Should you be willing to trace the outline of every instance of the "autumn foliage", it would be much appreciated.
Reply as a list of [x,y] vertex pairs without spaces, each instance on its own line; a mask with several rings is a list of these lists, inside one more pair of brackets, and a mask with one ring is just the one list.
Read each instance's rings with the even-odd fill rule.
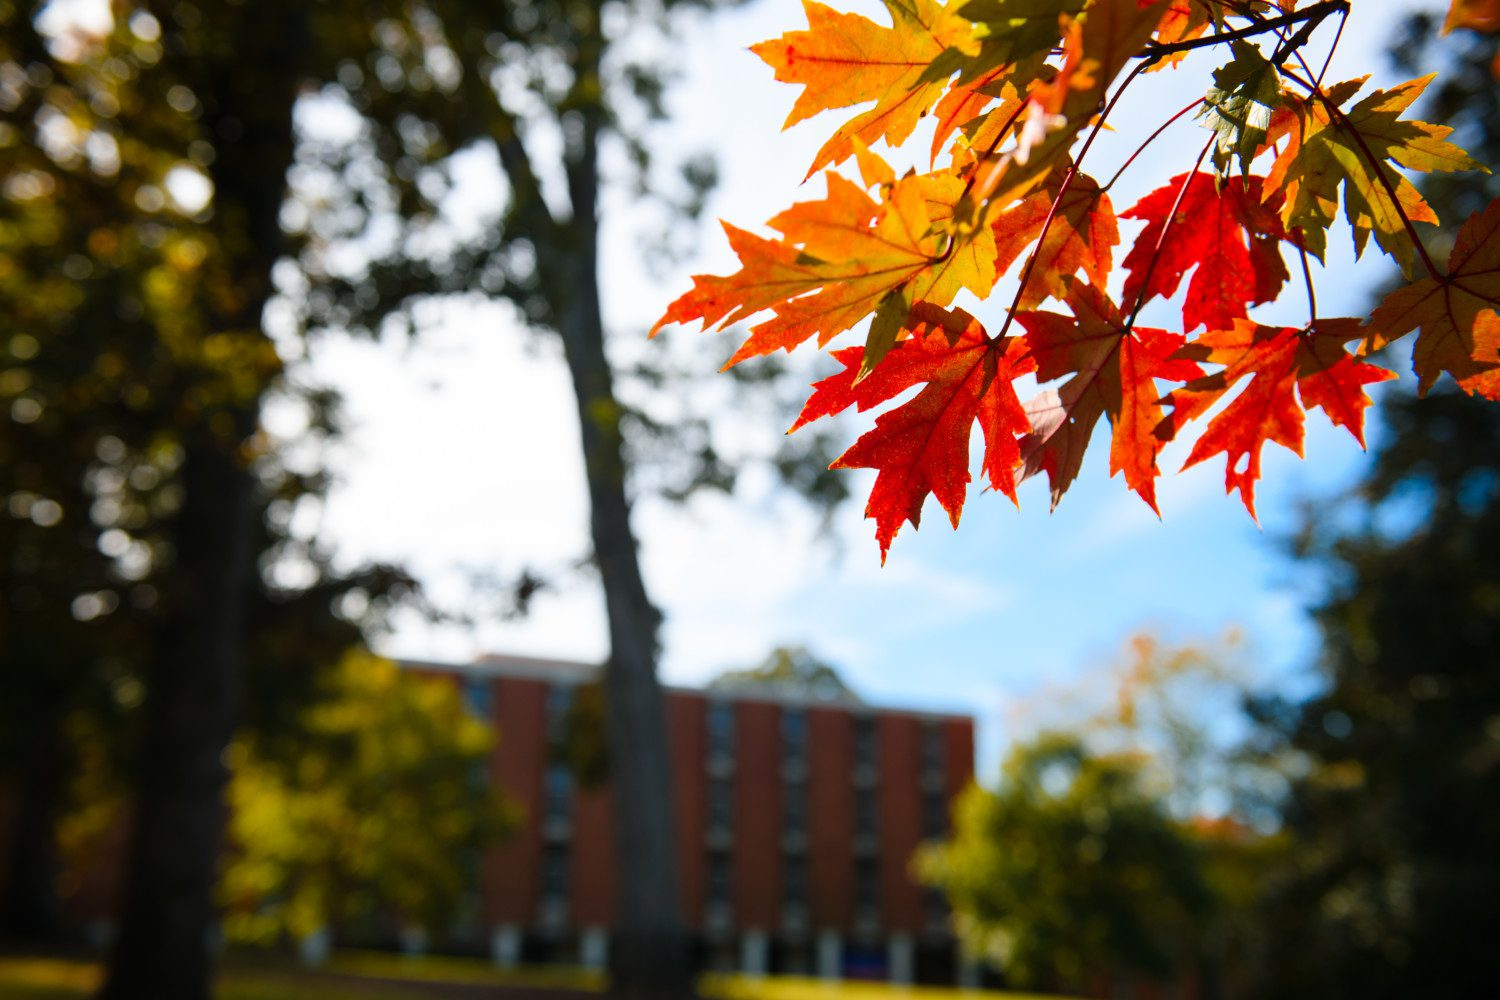
[[[878,472],[867,508],[884,555],[903,522],[916,523],[930,494],[957,524],[969,485],[973,431],[978,425],[986,484],[1015,501],[1018,482],[1045,472],[1055,505],[1075,479],[1098,425],[1108,423],[1110,469],[1155,510],[1162,448],[1195,432],[1186,465],[1224,456],[1227,490],[1237,491],[1252,514],[1264,445],[1273,441],[1301,455],[1306,412],[1315,409],[1362,442],[1367,385],[1395,377],[1369,354],[1414,333],[1413,366],[1424,392],[1445,371],[1470,393],[1500,400],[1500,200],[1464,223],[1445,266],[1428,254],[1417,227],[1439,221],[1408,176],[1414,172],[1486,170],[1446,138],[1452,129],[1405,117],[1431,77],[1370,91],[1364,78],[1325,83],[1328,61],[1355,4],[1344,0],[883,0],[890,25],[804,0],[808,26],[753,48],[781,81],[802,87],[786,125],[831,109],[860,108],[823,143],[808,171],[826,178],[824,197],[795,204],[769,221],[771,238],[724,225],[741,268],[730,276],[700,275],[657,323],[752,324],[729,364],[814,341],[819,348],[863,324],[864,345],[829,349],[842,370],[817,383],[796,425],[848,409],[886,409],[835,465]],[[1085,171],[1095,139],[1106,127],[1141,135],[1140,151],[1189,114],[1208,130],[1180,171],[1130,207],[1118,211],[1109,192],[1135,155],[1103,182]],[[1371,244],[1395,260],[1406,278],[1367,318],[1319,315],[1313,275],[1334,228],[1348,227],[1358,254]],[[1144,72],[1171,71],[1188,58],[1217,60],[1208,93],[1154,122],[1110,122],[1121,96]],[[932,117],[928,171],[897,171],[872,146],[901,147]],[[1250,311],[1289,294],[1306,299],[1307,320],[1299,327],[1264,325]],[[1496,5],[1456,0],[1448,27],[1493,31]],[[1144,307],[1156,299],[1180,302],[1181,323],[1162,330],[1137,323]],[[953,303],[964,291],[985,304],[984,323]],[[987,302],[1002,279],[1015,289]]]

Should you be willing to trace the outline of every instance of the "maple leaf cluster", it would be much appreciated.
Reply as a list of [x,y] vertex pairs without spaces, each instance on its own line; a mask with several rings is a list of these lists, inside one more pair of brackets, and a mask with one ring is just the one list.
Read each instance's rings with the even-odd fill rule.
[[[724,224],[741,268],[731,275],[699,275],[656,325],[700,321],[706,329],[753,323],[729,364],[814,341],[819,348],[862,325],[865,343],[830,350],[842,370],[817,383],[796,425],[849,409],[883,408],[912,388],[916,395],[888,408],[834,465],[877,471],[868,506],[883,558],[902,523],[917,524],[930,494],[957,525],[971,479],[971,441],[978,426],[986,484],[1015,501],[1018,482],[1045,472],[1054,506],[1071,485],[1100,423],[1108,424],[1110,469],[1155,510],[1161,450],[1201,424],[1185,465],[1224,455],[1227,491],[1237,491],[1250,513],[1267,441],[1302,454],[1305,413],[1316,408],[1362,444],[1367,385],[1396,377],[1368,355],[1414,332],[1413,363],[1423,392],[1444,372],[1469,392],[1500,400],[1500,200],[1464,223],[1444,267],[1428,255],[1415,226],[1439,222],[1407,174],[1486,169],[1447,139],[1452,129],[1403,117],[1432,77],[1364,93],[1365,78],[1326,84],[1306,52],[1325,24],[1337,40],[1353,5],[1347,0],[883,0],[890,24],[804,0],[808,26],[753,47],[781,81],[802,86],[786,125],[835,109],[858,108],[820,147],[807,174],[826,177],[825,196],[796,204],[770,220],[771,238]],[[1109,192],[1134,155],[1104,184],[1084,170],[1091,148],[1123,93],[1141,74],[1171,69],[1199,54],[1221,60],[1209,91],[1151,131],[1142,149],[1191,112],[1209,131],[1195,164],[1118,213]],[[1357,255],[1373,244],[1399,264],[1406,279],[1367,317],[1319,317],[1309,260],[1323,262],[1330,229],[1347,224]],[[900,147],[932,116],[931,170],[898,174],[872,146]],[[1310,314],[1301,327],[1266,326],[1249,313],[1303,284]],[[954,301],[964,291],[987,301],[1003,276],[1019,285],[988,328]],[[1456,0],[1448,27],[1494,31],[1494,3]],[[1146,304],[1180,295],[1181,325],[1173,331],[1136,322]],[[1142,224],[1121,256],[1120,220]],[[1017,396],[1023,376],[1039,386],[1030,400]]]

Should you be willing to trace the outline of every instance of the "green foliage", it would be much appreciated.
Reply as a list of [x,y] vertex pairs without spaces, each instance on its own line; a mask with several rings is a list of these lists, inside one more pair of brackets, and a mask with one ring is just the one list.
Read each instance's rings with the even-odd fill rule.
[[452,920],[480,850],[513,825],[513,809],[486,784],[484,773],[495,735],[464,707],[460,693],[449,680],[402,673],[390,662],[365,654],[351,654],[326,678],[321,699],[303,712],[301,736],[280,747],[242,738],[232,749],[230,855],[220,892],[227,908],[224,926],[230,939],[261,943],[301,937],[351,918],[386,916],[437,930]]
[[1142,760],[1129,755],[1092,755],[1073,735],[1049,734],[1011,751],[997,792],[971,786],[957,804],[953,839],[924,849],[917,862],[920,877],[947,892],[965,946],[996,963],[1015,986],[1080,985],[1087,974],[1105,970],[1161,974],[1196,958],[1197,926],[1213,903],[1201,867],[1202,857],[1189,830],[1171,818],[1163,801],[1144,789]]
[[[1500,419],[1492,408],[1453,392],[1436,392],[1424,399],[1393,393],[1380,406],[1386,430],[1366,479],[1352,495],[1309,516],[1300,552],[1325,567],[1330,589],[1314,615],[1323,635],[1322,692],[1302,704],[1262,703],[1270,744],[1305,759],[1305,774],[1293,787],[1285,809],[1288,833],[1297,846],[1288,864],[1267,872],[1260,919],[1265,936],[1258,996],[1380,999],[1417,996],[1478,997],[1494,991],[1488,953],[1500,887],[1500,603]],[[1462,31],[1438,47],[1434,18],[1418,17],[1408,24],[1395,54],[1404,67],[1440,65],[1446,70],[1427,112],[1450,125],[1483,158],[1500,154],[1494,69],[1498,39]],[[1446,219],[1500,193],[1494,175],[1463,184],[1443,174],[1424,182],[1422,192]],[[1450,228],[1432,239],[1433,251],[1443,253],[1454,239]]]
[[803,646],[775,647],[757,666],[723,671],[707,685],[712,690],[759,692],[803,698],[813,701],[825,701],[858,704],[861,700],[833,666],[822,660]]
[[1378,998],[1485,995],[1492,975],[1486,955],[1500,884],[1500,630],[1500,418],[1482,404],[1446,391],[1421,400],[1395,396],[1383,408],[1393,436],[1379,451],[1352,529],[1317,521],[1309,532],[1335,575],[1332,593],[1316,614],[1324,639],[1325,692],[1303,704],[1274,714],[1290,747],[1307,758],[1307,774],[1295,784],[1285,814],[1298,851],[1267,893],[1263,921],[1278,960],[1266,968],[1262,995]]
[[578,685],[562,719],[558,737],[550,749],[553,759],[567,767],[575,781],[583,788],[599,788],[608,781],[610,772],[608,740],[608,718],[604,684],[598,680]]
[[1238,158],[1243,176],[1249,176],[1250,167],[1267,135],[1273,111],[1282,103],[1276,68],[1265,59],[1258,46],[1238,40],[1230,45],[1234,60],[1214,72],[1214,85],[1209,89],[1201,115],[1216,134],[1212,155],[1215,167],[1221,177],[1229,175],[1231,158]]

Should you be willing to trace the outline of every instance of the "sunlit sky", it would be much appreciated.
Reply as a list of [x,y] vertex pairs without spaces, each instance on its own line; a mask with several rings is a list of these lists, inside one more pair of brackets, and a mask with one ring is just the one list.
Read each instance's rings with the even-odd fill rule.
[[[1107,442],[1097,435],[1079,482],[1051,515],[1044,481],[1024,484],[1019,513],[1005,498],[973,490],[957,533],[931,500],[920,531],[903,528],[884,567],[862,507],[871,477],[852,472],[856,496],[822,538],[814,515],[755,475],[733,496],[703,495],[683,506],[645,498],[635,511],[648,585],[665,615],[663,677],[673,683],[699,683],[723,668],[755,662],[776,644],[804,644],[837,666],[872,701],[974,712],[982,725],[981,768],[987,770],[1014,728],[1013,705],[1118,657],[1128,634],[1145,628],[1182,640],[1211,637],[1234,625],[1246,632],[1259,676],[1267,683],[1305,683],[1315,638],[1304,616],[1311,575],[1285,558],[1279,541],[1298,523],[1297,506],[1349,484],[1365,460],[1353,439],[1310,416],[1305,461],[1269,445],[1255,526],[1236,497],[1224,496],[1222,457],[1177,476],[1185,450],[1168,449],[1160,492],[1161,520],[1107,472]],[[317,530],[349,561],[386,558],[408,563],[439,602],[463,603],[472,572],[564,568],[587,552],[587,506],[570,386],[555,347],[518,332],[501,310],[454,309],[414,344],[323,340],[314,351],[314,369],[344,390],[350,434],[336,455],[341,478]],[[606,315],[621,357],[709,335],[678,327],[647,348],[637,339],[695,272],[727,272],[735,265],[713,216],[752,229],[791,202],[821,195],[820,184],[799,185],[814,152],[838,121],[829,115],[780,132],[797,90],[776,82],[747,46],[806,24],[796,0],[753,0],[742,8],[686,21],[673,54],[683,62],[672,92],[672,119],[656,133],[655,150],[664,161],[710,149],[722,170],[696,252],[683,268],[664,276],[643,271],[638,241],[646,218],[621,191],[608,200],[604,261]],[[458,661],[490,650],[598,661],[608,651],[602,605],[591,577],[574,572],[520,620],[434,626],[405,614],[381,646],[394,655]],[[1094,173],[1106,176],[1141,136],[1205,88],[1212,63],[1147,76],[1117,113],[1118,134],[1102,137]],[[1371,73],[1373,87],[1396,82],[1383,51],[1399,17],[1425,3],[1358,2],[1328,75],[1331,81]],[[1322,315],[1358,315],[1390,265],[1373,252],[1355,266],[1345,232],[1336,231],[1317,291]],[[1186,118],[1126,174],[1114,202],[1119,211],[1187,166],[1203,141],[1201,128]],[[1305,298],[1293,282],[1278,305],[1255,311],[1265,321],[1304,322]],[[488,205],[502,197],[496,181],[481,177],[466,190]],[[969,305],[986,321],[999,317],[1009,296],[998,292],[991,304]],[[834,6],[884,18],[874,0],[842,0]],[[808,351],[802,370],[816,378],[832,366]],[[1322,60],[1332,23],[1320,30],[1309,52]],[[842,426],[850,444],[871,419],[857,417]],[[1171,308],[1144,314],[1143,323],[1172,324]],[[726,412],[726,424],[759,418]]]

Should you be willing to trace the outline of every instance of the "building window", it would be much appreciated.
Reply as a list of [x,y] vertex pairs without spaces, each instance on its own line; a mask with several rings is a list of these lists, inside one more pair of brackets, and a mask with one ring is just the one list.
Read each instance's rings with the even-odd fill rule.
[[854,762],[856,768],[876,768],[878,764],[878,749],[876,729],[876,721],[873,717],[861,716],[854,719]]
[[781,726],[783,757],[784,763],[796,766],[805,765],[807,754],[808,725],[806,713],[802,708],[783,708],[781,715]]
[[707,714],[708,754],[710,758],[720,758],[727,759],[733,757],[734,725],[734,707],[732,703],[724,701],[716,701],[709,704]]
[[950,911],[947,900],[942,891],[928,886],[924,891],[924,910],[926,923],[930,929],[947,928],[949,921]]
[[945,796],[939,791],[926,791],[923,797],[923,837],[929,840],[942,838],[948,831],[948,804]]
[[802,907],[806,905],[808,900],[808,866],[806,857],[799,854],[791,854],[784,857],[784,905]]
[[464,681],[463,686],[464,701],[471,712],[478,717],[488,721],[491,717],[493,710],[493,701],[492,682],[486,678],[469,678]]
[[560,845],[550,845],[543,849],[541,868],[541,895],[544,900],[561,900],[566,898],[568,889],[568,873],[569,861],[567,849]]
[[553,763],[548,766],[545,775],[545,787],[544,816],[547,823],[566,822],[571,818],[572,795],[573,785],[571,772],[565,764]]
[[924,727],[922,745],[922,769],[924,774],[940,774],[944,772],[945,759],[943,733],[942,725],[936,721],[930,721]]
[[718,778],[710,781],[708,789],[708,827],[710,831],[728,830],[732,823],[732,800],[733,786],[729,780]]
[[806,784],[799,782],[785,784],[783,791],[783,811],[784,833],[794,835],[805,835],[807,831],[808,801],[808,790]]
[[709,853],[707,861],[707,875],[706,896],[709,905],[728,905],[731,897],[731,865],[729,853],[721,850]]
[[545,709],[549,742],[555,747],[561,746],[566,735],[567,716],[572,705],[575,692],[573,685],[554,683],[548,687]]
[[855,863],[855,904],[858,909],[869,910],[877,908],[879,903],[879,868],[877,858],[858,858]]
[[860,788],[855,790],[855,835],[864,837],[875,836],[877,832],[877,803],[873,789]]

